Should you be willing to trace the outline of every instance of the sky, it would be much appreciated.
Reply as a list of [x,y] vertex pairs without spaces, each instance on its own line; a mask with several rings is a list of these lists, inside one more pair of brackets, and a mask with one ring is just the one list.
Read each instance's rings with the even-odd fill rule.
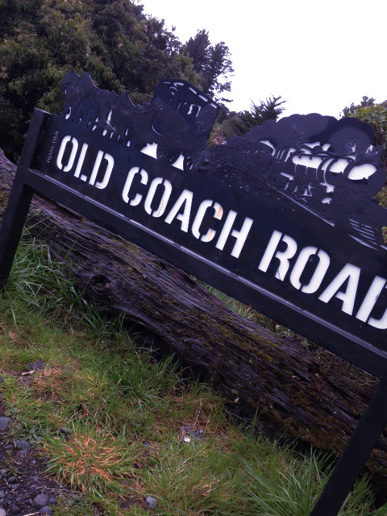
[[175,34],[181,42],[185,42],[200,30],[207,29],[212,45],[222,41],[229,47],[234,70],[228,108],[236,111],[251,110],[252,102],[258,104],[270,97],[277,96],[286,101],[284,115],[316,113],[340,117],[344,108],[352,103],[359,104],[363,96],[373,97],[378,103],[387,100],[387,0],[326,0],[319,2],[308,0],[196,0],[192,1],[176,0],[138,0],[144,7],[144,12],[165,20],[166,28],[176,27]]

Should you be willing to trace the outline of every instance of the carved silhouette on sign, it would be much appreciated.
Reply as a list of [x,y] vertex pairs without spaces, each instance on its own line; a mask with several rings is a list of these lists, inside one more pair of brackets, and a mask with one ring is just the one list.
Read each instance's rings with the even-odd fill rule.
[[155,151],[158,158],[185,170],[192,169],[206,146],[208,138],[219,109],[217,105],[187,81],[163,79],[156,88],[152,102],[143,106],[135,105],[126,93],[119,95],[113,92],[96,88],[88,74],[84,74],[80,77],[73,71],[66,75],[62,85],[65,94],[64,117],[93,131],[98,131],[109,138],[121,139],[127,146],[134,145],[142,149],[146,144],[158,146]]
[[387,223],[387,211],[379,206],[374,197],[384,185],[386,176],[381,160],[382,149],[372,146],[373,131],[371,127],[356,119],[345,118],[338,120],[332,117],[312,114],[308,115],[294,115],[276,122],[269,121],[253,129],[245,138],[231,137],[227,145],[234,149],[238,157],[245,155],[244,161],[247,167],[253,167],[261,181],[306,209],[318,215],[332,225],[336,223],[347,224],[347,231],[362,243],[375,247],[383,244],[381,228]]
[[71,71],[64,79],[65,104],[62,116],[76,124],[97,132],[109,139],[113,138],[128,146],[134,146],[151,156],[184,171],[222,169],[229,172],[230,184],[244,180],[240,175],[242,169],[249,181],[254,177],[257,183],[279,197],[277,202],[287,199],[331,225],[345,226],[348,234],[361,243],[375,249],[384,246],[382,228],[387,222],[386,210],[379,206],[374,196],[380,191],[385,182],[385,172],[381,160],[381,148],[372,145],[373,131],[371,126],[353,118],[337,119],[316,114],[290,116],[277,122],[269,121],[255,128],[244,137],[233,136],[223,145],[207,149],[207,141],[219,109],[212,101],[187,82],[180,80],[162,80],[156,88],[152,102],[143,106],[135,105],[126,93],[120,94],[96,88],[88,74],[78,75]]

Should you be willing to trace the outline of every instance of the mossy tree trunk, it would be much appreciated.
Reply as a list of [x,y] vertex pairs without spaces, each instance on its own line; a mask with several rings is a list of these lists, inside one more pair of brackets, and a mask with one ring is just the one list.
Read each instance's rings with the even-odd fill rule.
[[[244,318],[230,310],[182,271],[76,214],[46,200],[34,197],[29,219],[30,235],[49,245],[52,254],[69,264],[78,286],[100,311],[110,315],[124,315],[128,324],[139,323],[187,365],[200,368],[229,402],[253,414],[257,410],[259,430],[295,439],[338,454],[342,451],[369,399],[376,383],[375,379],[333,356],[328,352],[306,344],[300,339],[272,332]],[[375,482],[380,489],[387,487],[387,438],[383,434],[367,464],[367,470],[376,473]],[[11,186],[15,168],[0,151],[0,214],[3,209]]]

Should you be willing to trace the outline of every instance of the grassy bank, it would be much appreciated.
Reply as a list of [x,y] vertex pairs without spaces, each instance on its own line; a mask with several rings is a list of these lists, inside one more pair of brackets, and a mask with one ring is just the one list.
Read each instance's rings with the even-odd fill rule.
[[[50,260],[47,250],[30,243],[22,243],[5,295],[0,301],[0,375],[4,381],[0,386],[7,415],[13,420],[9,430],[0,435],[0,446],[17,439],[29,440],[47,462],[49,475],[55,478],[67,488],[53,509],[53,515],[89,515],[93,514],[122,515],[269,515],[297,516],[308,515],[323,485],[331,467],[329,459],[317,453],[301,454],[292,447],[284,447],[253,434],[250,425],[238,426],[228,415],[220,398],[207,386],[194,381],[172,357],[157,360],[152,349],[137,342],[125,332],[120,321],[104,321],[63,276],[59,265]],[[372,510],[372,499],[366,481],[362,480],[348,499],[342,515],[387,515],[387,507]],[[31,369],[32,363],[42,365]],[[72,490],[76,497],[68,495]]]

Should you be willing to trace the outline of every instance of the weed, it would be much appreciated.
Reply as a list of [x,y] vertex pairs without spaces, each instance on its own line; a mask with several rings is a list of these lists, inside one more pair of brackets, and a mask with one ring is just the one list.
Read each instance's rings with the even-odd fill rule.
[[104,428],[96,429],[90,428],[80,428],[71,432],[71,438],[64,441],[56,438],[47,437],[44,443],[44,450],[49,453],[48,471],[53,472],[58,480],[68,483],[75,489],[101,498],[110,493],[122,495],[131,490],[130,481],[133,477],[140,457],[139,447],[135,442],[130,442],[123,436],[114,436]]

